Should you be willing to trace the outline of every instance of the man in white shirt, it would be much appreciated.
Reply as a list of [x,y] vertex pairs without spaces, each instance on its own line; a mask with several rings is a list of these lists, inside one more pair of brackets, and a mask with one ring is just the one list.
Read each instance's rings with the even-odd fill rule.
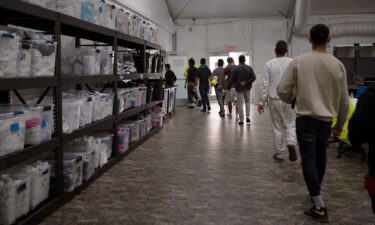
[[332,119],[337,116],[337,123],[333,130],[335,135],[340,134],[347,119],[349,100],[345,67],[341,62],[331,55],[327,53],[327,45],[330,41],[329,32],[329,28],[321,23],[311,28],[310,33],[310,39],[313,51],[295,58],[290,64],[285,73],[278,87],[278,94],[284,102],[295,105],[294,111],[297,113],[296,130],[302,163],[303,174],[310,195],[313,203],[313,207],[304,211],[306,215],[320,222],[328,222],[328,215],[326,207],[321,194],[321,186],[325,172],[327,159],[326,146],[331,133]]
[[[296,144],[297,144],[295,127],[295,114],[290,104],[287,104],[281,101],[277,93],[277,88],[285,71],[291,62],[292,59],[285,56],[288,51],[288,46],[286,42],[281,40],[276,43],[275,53],[276,58],[266,63],[264,67],[264,74],[261,86],[261,92],[258,107],[258,112],[263,115],[264,111],[264,106],[268,99],[274,137],[275,150],[274,159],[279,161],[283,161],[283,154],[285,151],[286,144],[289,152],[289,161],[297,161]],[[286,141],[284,135],[285,133]]]

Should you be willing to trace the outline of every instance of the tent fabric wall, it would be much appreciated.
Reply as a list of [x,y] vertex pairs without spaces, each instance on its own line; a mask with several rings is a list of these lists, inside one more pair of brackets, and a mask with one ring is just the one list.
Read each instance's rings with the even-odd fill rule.
[[[215,54],[219,53],[226,52],[225,46],[232,45],[236,47],[235,51],[244,52],[248,52],[252,54],[252,65],[257,76],[257,80],[253,86],[252,97],[252,102],[257,102],[259,97],[259,85],[263,75],[263,68],[265,63],[274,57],[274,47],[276,42],[281,39],[286,40],[287,36],[287,23],[286,19],[272,18],[265,18],[261,19],[255,18],[242,18],[237,19],[224,19],[198,20],[193,24],[192,20],[177,20],[177,51],[188,53],[188,57],[193,57],[197,59]],[[192,32],[189,31],[189,27],[192,27]]]
[[331,54],[335,45],[353,45],[354,43],[365,44],[371,44],[375,42],[375,35],[374,31],[375,23],[375,15],[342,15],[340,16],[311,16],[303,30],[300,33],[293,35],[291,43],[292,43],[292,52],[291,56],[296,57],[306,52],[311,51],[311,46],[308,39],[308,33],[310,28],[315,24],[321,23],[325,24],[329,26],[331,31],[331,42],[328,49]]

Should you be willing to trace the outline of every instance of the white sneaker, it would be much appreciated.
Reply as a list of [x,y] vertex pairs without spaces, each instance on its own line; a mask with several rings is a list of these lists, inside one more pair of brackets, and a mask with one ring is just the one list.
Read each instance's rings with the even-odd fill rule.
[[227,114],[227,116],[230,120],[232,118],[232,114]]
[[279,161],[283,161],[284,159],[283,155],[280,153],[275,153],[273,157],[275,160]]

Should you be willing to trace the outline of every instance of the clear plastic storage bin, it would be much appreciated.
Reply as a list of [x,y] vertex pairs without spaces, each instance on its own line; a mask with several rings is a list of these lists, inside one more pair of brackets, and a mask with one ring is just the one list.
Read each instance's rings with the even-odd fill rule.
[[151,131],[153,127],[152,126],[152,118],[149,114],[145,119],[146,121],[147,129],[147,133],[149,133]]
[[52,137],[54,130],[54,105],[44,105],[43,108],[43,117],[41,125],[41,129],[42,142],[48,141],[52,139]]
[[82,156],[80,156],[69,154],[65,154],[64,157],[63,165],[64,169],[64,191],[66,192],[70,192],[74,191],[74,189],[82,185],[83,179],[83,161]]
[[25,143],[27,145],[37,145],[41,143],[43,139],[42,132],[42,128],[46,124],[42,124],[43,118],[43,107],[41,106],[34,106],[30,107],[24,108],[25,109],[19,108],[25,111],[26,124]]
[[0,107],[0,156],[2,156],[15,152],[24,148],[25,138],[25,120],[26,122],[25,116],[23,112],[15,113],[12,110],[3,108]]
[[42,40],[32,40],[31,57],[31,76],[33,77],[48,76],[54,76],[55,72],[56,49],[56,43],[50,41]]
[[29,212],[30,198],[30,178],[31,177],[19,174],[8,175],[10,174],[5,174],[0,176],[0,224],[5,225],[11,225],[20,217],[27,214]]
[[112,155],[113,145],[113,134],[96,134],[94,137],[99,148],[102,148],[102,153],[105,153],[105,156],[108,161],[110,159]]
[[93,120],[94,122],[105,118],[113,115],[113,109],[114,95],[112,94],[104,94],[97,92],[96,92],[93,97],[94,101],[93,102]]
[[139,121],[140,126],[139,124],[140,128],[140,138],[142,138],[146,136],[147,134],[147,123],[146,119],[144,119],[142,120]]
[[163,113],[157,113],[152,115],[152,121],[151,119],[152,124],[152,127],[155,128],[161,128],[163,125]]
[[107,50],[101,50],[100,53],[100,74],[103,75],[113,75],[113,51]]
[[47,3],[51,0],[23,0],[23,1],[36,5],[46,8],[47,7]]
[[92,123],[92,119],[93,103],[92,97],[79,97],[81,98],[80,113],[80,127],[83,127]]
[[94,169],[99,168],[100,166],[101,157],[101,153],[98,148],[96,140],[92,137],[84,137],[75,140],[71,142],[67,145],[66,152],[69,153],[82,153],[89,154],[94,153],[94,159],[95,157],[94,164]]
[[63,101],[62,114],[63,112],[63,132],[67,134],[69,134],[78,129],[79,129],[80,121],[80,112],[81,100],[78,100],[74,98],[64,98]]
[[51,9],[49,10],[54,10],[63,14],[64,14],[77,18],[81,18],[80,15],[81,7],[80,2],[81,4],[81,0],[45,0],[43,1],[47,1],[47,8]]
[[97,72],[98,64],[100,68],[100,54],[99,52],[99,57],[96,49],[92,49],[84,48],[82,49],[75,49],[70,52],[64,52],[62,56],[62,73],[65,75],[75,75],[80,76],[97,75],[101,72]]
[[38,205],[48,198],[49,194],[50,185],[51,171],[51,165],[47,162],[43,162],[39,161],[32,165],[27,165],[25,168],[25,172],[29,175],[30,175],[31,180],[30,203],[30,207],[31,209],[35,209]]
[[18,66],[17,77],[31,77],[31,44],[26,42],[24,43],[22,43],[19,53],[18,58]]
[[0,29],[0,78],[3,77],[16,77],[17,67],[18,58],[20,43],[19,45],[20,39],[20,38],[16,33],[12,33],[5,31],[1,31]]
[[147,87],[139,87],[140,99],[140,103],[141,107],[142,105],[146,105],[147,101]]
[[86,181],[94,174],[95,170],[95,152],[93,151],[89,152],[72,152],[64,154],[67,156],[71,156],[72,158],[77,157],[82,157],[82,177],[83,181]]
[[115,13],[115,27],[117,31],[124,33],[128,33],[128,18],[127,13],[123,8],[117,7]]
[[139,141],[140,137],[140,125],[139,121],[130,122],[130,121],[125,124],[119,126],[122,127],[124,127],[130,129],[130,132],[129,143],[133,143]]
[[81,8],[80,6],[81,12],[81,19],[88,22],[95,23],[96,21],[96,9],[99,8],[95,5],[100,3],[99,2],[98,0],[81,0]]
[[129,128],[121,127],[119,128],[118,129],[118,150],[116,150],[120,153],[123,153],[127,151],[129,148],[129,142],[130,130]]

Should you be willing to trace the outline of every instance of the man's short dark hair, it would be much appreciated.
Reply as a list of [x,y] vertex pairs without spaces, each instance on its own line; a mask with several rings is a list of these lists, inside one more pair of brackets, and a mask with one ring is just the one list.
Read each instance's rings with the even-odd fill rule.
[[245,63],[246,61],[246,59],[244,55],[240,55],[239,58],[239,62],[241,63]]
[[227,62],[230,63],[234,63],[234,59],[232,57],[228,57],[230,58],[227,58]]
[[218,60],[218,65],[219,67],[223,67],[224,63],[225,62],[221,59]]
[[203,65],[207,64],[206,63],[206,59],[205,58],[201,58],[200,63]]
[[287,45],[286,41],[282,40],[280,40],[276,43],[276,47],[275,50],[276,54],[281,55],[285,55],[288,51],[288,43]]
[[190,58],[188,63],[190,64],[188,65],[194,66],[195,64],[195,60],[192,58]]
[[323,45],[327,43],[329,38],[330,32],[329,28],[326,25],[322,24],[318,24],[314,26],[313,26],[310,31],[310,37],[312,44],[318,45],[319,46]]
[[165,66],[168,70],[169,69],[171,68],[170,64],[165,64]]

